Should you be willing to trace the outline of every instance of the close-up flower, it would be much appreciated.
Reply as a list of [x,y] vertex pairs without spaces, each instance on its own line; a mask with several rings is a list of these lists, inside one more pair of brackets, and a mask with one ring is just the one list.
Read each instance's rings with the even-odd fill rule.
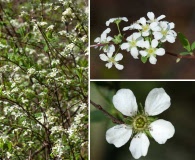
[[139,51],[137,47],[143,47],[144,41],[143,37],[141,37],[141,33],[136,33],[138,32],[134,33],[130,36],[126,38],[127,42],[122,44],[121,46],[121,50],[126,50],[134,57],[132,58],[138,59]]
[[121,53],[117,53],[117,54],[113,56],[113,52],[115,51],[111,52],[107,52],[106,54],[103,53],[99,55],[101,60],[103,61],[107,61],[108,63],[107,62],[105,66],[109,69],[114,65],[115,65],[115,66],[118,70],[122,70],[124,67],[123,65],[119,64],[118,65],[118,61],[122,60],[123,56]]
[[[111,30],[110,28],[106,28],[108,29],[104,30],[100,37],[98,37],[93,41],[96,43],[98,44],[96,45],[103,45],[101,46],[100,47],[101,50],[103,47],[104,52],[110,52],[110,49],[114,47],[114,45],[113,44],[109,44],[110,42],[113,38],[111,36],[107,36],[108,32],[109,34]],[[96,48],[99,46],[95,47]]]
[[106,139],[108,143],[113,144],[118,148],[124,145],[131,139],[131,141],[129,149],[132,155],[135,159],[139,159],[142,156],[146,156],[147,154],[150,143],[148,136],[153,137],[156,142],[160,144],[163,144],[174,135],[175,131],[174,126],[170,122],[163,119],[157,119],[155,116],[161,113],[169,108],[171,104],[171,100],[169,96],[163,88],[153,88],[149,93],[146,99],[144,109],[138,110],[138,106],[136,100],[136,98],[133,93],[130,89],[122,89],[118,90],[116,94],[113,97],[113,103],[115,108],[122,113],[126,117],[124,123],[125,124],[120,124],[113,127],[107,130],[106,135]]
[[143,57],[147,57],[145,56],[149,57],[149,60],[151,64],[156,64],[157,61],[156,56],[156,55],[161,56],[163,56],[165,54],[165,50],[162,48],[157,48],[158,44],[158,41],[155,39],[153,39],[151,43],[151,45],[149,41],[145,41],[144,44],[145,42],[145,47],[146,49],[144,50],[142,50],[139,52]]
[[163,21],[159,23],[159,26],[157,26],[152,30],[154,31],[153,34],[155,38],[156,39],[162,41],[160,42],[164,42],[168,41],[170,43],[174,43],[176,38],[177,34],[174,30],[172,30],[175,26],[175,25],[172,21],[171,23],[164,21]]

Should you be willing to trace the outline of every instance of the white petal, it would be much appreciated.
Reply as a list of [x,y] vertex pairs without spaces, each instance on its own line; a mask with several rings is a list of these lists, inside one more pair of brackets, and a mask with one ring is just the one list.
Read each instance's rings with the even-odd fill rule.
[[113,38],[110,36],[109,35],[106,39],[107,42],[110,42]]
[[149,49],[150,47],[150,45],[149,41],[145,41],[144,44],[145,48]]
[[131,47],[131,55],[132,55],[134,59],[138,59],[138,52],[139,54],[137,47],[133,47],[132,49]]
[[132,139],[129,149],[130,150],[132,154],[135,159],[139,159],[142,156],[146,156],[147,152],[148,152],[148,148],[150,144],[150,143],[147,136],[143,133],[138,133],[140,134],[136,134],[134,138]]
[[118,70],[121,70],[125,67],[123,65],[116,63],[114,64],[115,66]]
[[171,36],[172,35],[167,35],[166,38],[168,42],[173,43],[175,42],[175,37]]
[[150,24],[150,28],[153,30],[155,30],[156,26],[157,28],[158,23],[157,22],[153,22]]
[[108,48],[105,49],[104,52],[108,52],[112,53],[115,52],[115,47],[112,43],[112,45],[109,45]]
[[154,17],[154,13],[152,12],[148,12],[147,15],[149,19],[153,21],[155,16]]
[[149,36],[149,32],[147,30],[146,32],[142,32],[142,36],[145,36],[143,37],[148,36]]
[[151,128],[150,131],[150,133],[157,143],[158,142],[159,144],[163,144],[168,140],[166,139],[171,139],[169,138],[173,137],[174,133],[175,133],[175,129],[173,125],[168,121],[162,120],[164,119],[160,119],[158,120],[157,120],[151,123],[149,127]]
[[106,39],[107,34],[112,30],[109,28],[108,28],[104,31],[103,32],[101,35],[101,41],[107,40]]
[[121,46],[121,50],[125,50],[129,48],[129,46],[130,48],[129,43],[123,43]]
[[162,15],[157,18],[158,21],[166,17],[165,15]]
[[146,25],[146,19],[143,17],[139,19],[139,21],[142,25]]
[[155,54],[161,56],[165,54],[165,50],[162,48],[158,48],[160,49],[157,49],[155,53],[157,53]]
[[126,22],[128,22],[128,19],[125,17],[121,17],[121,21],[122,20]]
[[124,26],[123,31],[127,31],[127,30],[131,29],[131,26],[127,26],[129,27],[125,27]]
[[108,59],[107,55],[103,54],[100,54],[99,56],[102,61],[108,61],[109,57]]
[[155,32],[157,32],[161,31],[161,28],[158,26],[155,27],[151,29]]
[[134,24],[133,25],[133,29],[138,29],[138,30],[142,29],[141,25],[140,25],[136,23]]
[[136,45],[139,47],[145,48],[143,47],[145,47],[145,43],[143,39],[142,39],[138,41],[137,41]]
[[132,129],[130,127],[123,124],[119,125],[117,125],[113,127],[108,130],[107,129],[106,135],[106,139],[108,143],[113,144],[116,146],[114,147],[118,147],[117,148],[122,146],[129,141],[130,138],[132,133]]
[[173,29],[175,26],[176,25],[172,22],[167,25],[169,25],[169,29]]
[[105,66],[109,69],[112,67],[113,63],[111,62],[108,63],[107,62]]
[[141,38],[141,33],[137,32],[135,33],[133,33],[133,39],[135,40],[139,38],[140,36]]
[[116,94],[113,97],[113,103],[116,109],[122,113],[123,115],[130,116],[134,115],[137,111],[137,104],[136,99],[133,93],[130,89],[121,89],[119,90],[118,90]]
[[158,40],[162,38],[164,36],[159,32],[154,32],[153,34],[156,40],[157,39]]
[[100,43],[100,37],[97,37],[94,41],[94,42],[99,43]]
[[139,52],[144,58],[148,53],[146,51],[139,51]]
[[119,61],[122,60],[123,56],[121,53],[119,53],[115,56],[114,60],[115,58],[115,61]]
[[157,60],[156,57],[152,56],[150,56],[149,61],[151,64],[156,64]]
[[156,48],[158,45],[158,41],[155,39],[153,39],[151,43],[152,48]]
[[110,58],[111,58],[113,54],[113,52],[108,52],[107,54],[109,59]]
[[145,111],[148,115],[152,116],[157,115],[161,113],[170,107],[170,98],[168,94],[167,94],[163,88],[156,88],[152,90],[151,90],[146,99],[145,104]]

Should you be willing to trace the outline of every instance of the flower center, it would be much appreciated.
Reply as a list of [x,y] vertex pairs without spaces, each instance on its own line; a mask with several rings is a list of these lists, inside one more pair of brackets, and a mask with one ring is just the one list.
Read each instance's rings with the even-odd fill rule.
[[167,30],[163,30],[161,31],[162,35],[166,36],[167,34]]
[[115,61],[114,57],[110,57],[108,61],[109,62],[115,63]]
[[144,115],[139,115],[135,117],[133,121],[133,125],[132,125],[135,131],[137,132],[144,131],[148,126],[148,121],[146,116]]
[[150,55],[154,54],[155,50],[155,48],[150,48],[147,50]]
[[144,32],[148,31],[149,27],[148,25],[144,25],[143,27],[142,25],[142,29]]
[[131,47],[136,47],[136,41],[134,40],[133,39],[130,43]]

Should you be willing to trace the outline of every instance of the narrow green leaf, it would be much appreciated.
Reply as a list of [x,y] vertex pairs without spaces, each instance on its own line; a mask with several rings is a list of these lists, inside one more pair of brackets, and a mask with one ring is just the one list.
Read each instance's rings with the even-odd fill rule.
[[190,54],[190,52],[181,52],[180,55],[186,55]]
[[179,32],[178,35],[179,38],[181,43],[186,50],[190,52],[191,50],[190,44],[188,40],[183,34]]
[[194,41],[191,46],[191,50],[192,52],[195,48],[195,41]]
[[141,60],[143,63],[146,63],[148,58],[147,56],[143,57],[142,55]]

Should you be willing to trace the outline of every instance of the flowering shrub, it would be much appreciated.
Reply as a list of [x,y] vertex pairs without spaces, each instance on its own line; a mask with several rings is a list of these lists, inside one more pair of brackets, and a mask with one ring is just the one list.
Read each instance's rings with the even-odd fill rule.
[[29,2],[13,0],[1,0],[0,3],[0,95],[0,159],[82,159],[87,159],[88,133],[87,88],[88,80],[87,71],[88,63],[87,59],[88,31],[88,8],[85,0],[81,0],[75,1],[71,0],[43,1],[37,1]]
[[[131,54],[134,59],[138,59],[140,55],[142,63],[145,63],[149,59],[150,64],[156,64],[157,60],[156,56],[163,56],[165,53],[165,49],[162,47],[164,42],[174,43],[177,35],[177,33],[173,30],[175,26],[174,22],[162,21],[165,17],[165,15],[162,15],[156,18],[153,12],[147,12],[148,21],[144,16],[131,25],[123,28],[123,31],[131,30],[136,31],[126,38],[124,37],[125,33],[122,35],[119,24],[123,21],[127,22],[128,20],[126,17],[112,18],[106,22],[106,26],[110,26],[112,22],[115,23],[117,27],[119,33],[113,37],[107,35],[111,32],[111,28],[107,28],[100,36],[93,41],[96,43],[95,48],[100,47],[100,51],[101,50],[107,54],[100,54],[100,59],[108,62],[105,67],[111,68],[113,63],[118,70],[122,70],[124,68],[123,65],[118,64],[118,61],[122,60],[123,56],[118,50],[125,50]],[[113,56],[114,51],[117,50],[117,53]],[[119,49],[115,49],[117,45]]]

